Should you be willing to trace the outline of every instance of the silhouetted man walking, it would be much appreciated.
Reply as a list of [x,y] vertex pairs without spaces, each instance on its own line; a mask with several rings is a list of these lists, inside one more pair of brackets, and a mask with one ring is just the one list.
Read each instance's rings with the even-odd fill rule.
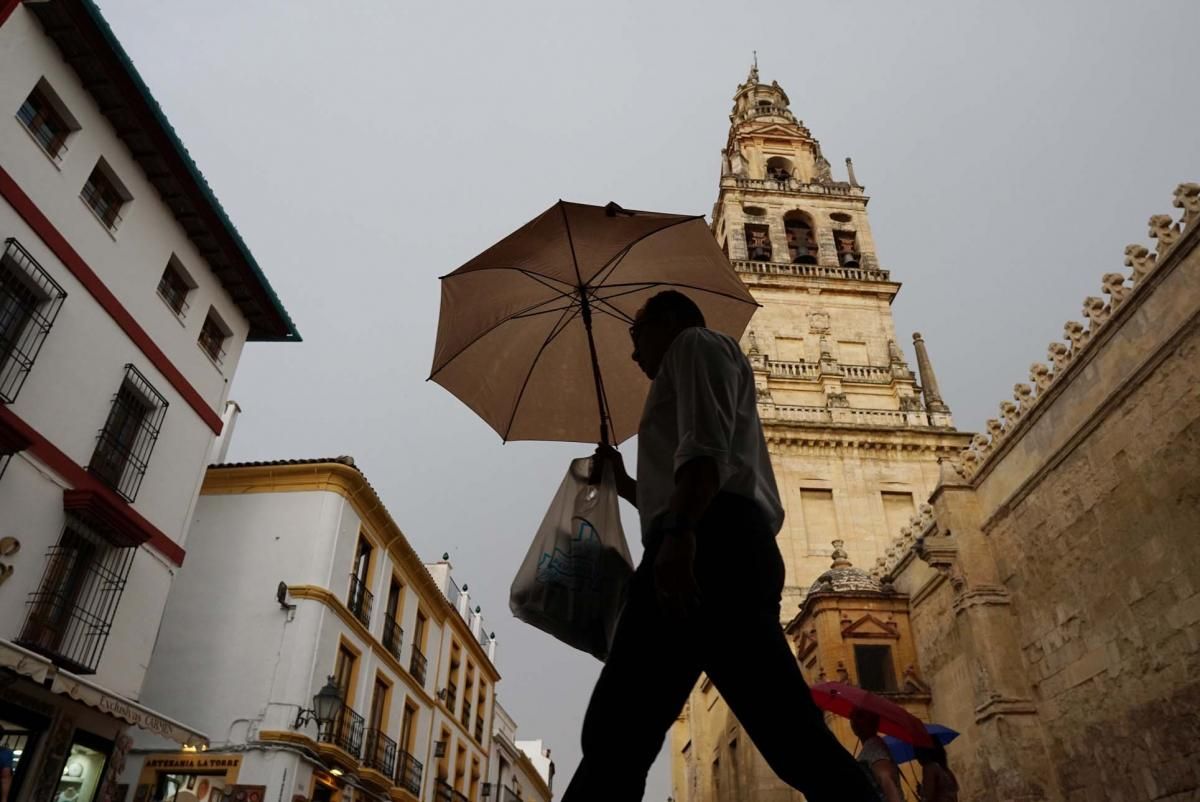
[[682,293],[668,290],[649,299],[632,326],[633,358],[652,381],[639,430],[637,480],[630,479],[615,448],[598,448],[596,463],[613,462],[621,496],[639,509],[645,553],[637,568],[609,657],[592,696],[583,726],[583,757],[562,802],[635,802],[642,799],[647,773],[668,731],[702,672],[707,673],[772,769],[811,802],[866,802],[877,799],[864,774],[824,725],[780,627],[780,602],[785,568],[774,538],[783,523],[783,513],[758,415],[752,370],[735,339],[707,329],[699,308]]

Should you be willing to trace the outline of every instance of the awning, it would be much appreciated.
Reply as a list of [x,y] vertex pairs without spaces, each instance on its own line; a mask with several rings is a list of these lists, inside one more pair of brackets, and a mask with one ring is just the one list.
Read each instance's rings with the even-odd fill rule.
[[7,668],[43,685],[49,680],[51,692],[62,694],[104,713],[184,746],[207,747],[209,742],[207,736],[103,687],[70,672],[60,669],[47,659],[6,640],[0,640],[0,667]]

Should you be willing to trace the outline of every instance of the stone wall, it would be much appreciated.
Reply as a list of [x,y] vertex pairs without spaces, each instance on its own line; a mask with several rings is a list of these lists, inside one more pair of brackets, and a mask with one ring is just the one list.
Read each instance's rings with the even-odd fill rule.
[[1067,343],[1051,343],[1048,353],[1054,366],[1032,365],[1029,385],[1019,384],[998,418],[944,474],[931,499],[934,516],[905,530],[880,570],[913,598],[912,623],[924,674],[933,689],[932,718],[964,733],[948,750],[967,800],[1152,800],[1200,798],[1200,504],[1200,228],[1200,185],[1184,184],[1175,193],[1183,221],[1156,214],[1149,223],[1157,254],[1135,244],[1125,251],[1134,275],[1105,274],[1102,287],[1109,300],[1089,297],[1082,308],[1089,324],[1067,323]]

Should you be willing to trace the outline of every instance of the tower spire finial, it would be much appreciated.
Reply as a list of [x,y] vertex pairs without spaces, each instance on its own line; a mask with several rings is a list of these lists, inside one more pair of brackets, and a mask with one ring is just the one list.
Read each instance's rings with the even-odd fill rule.
[[752,67],[749,74],[748,82],[752,84],[757,84],[759,81],[759,76],[757,58],[757,50],[752,51],[753,56]]

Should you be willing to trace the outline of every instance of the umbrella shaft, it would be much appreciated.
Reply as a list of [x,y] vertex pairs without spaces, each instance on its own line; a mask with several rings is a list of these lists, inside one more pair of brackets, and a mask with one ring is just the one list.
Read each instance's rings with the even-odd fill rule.
[[598,356],[593,334],[591,310],[586,287],[581,286],[579,290],[581,302],[581,315],[584,325],[587,338],[592,367],[598,407],[600,424],[600,442],[605,445],[610,445],[608,419]]

